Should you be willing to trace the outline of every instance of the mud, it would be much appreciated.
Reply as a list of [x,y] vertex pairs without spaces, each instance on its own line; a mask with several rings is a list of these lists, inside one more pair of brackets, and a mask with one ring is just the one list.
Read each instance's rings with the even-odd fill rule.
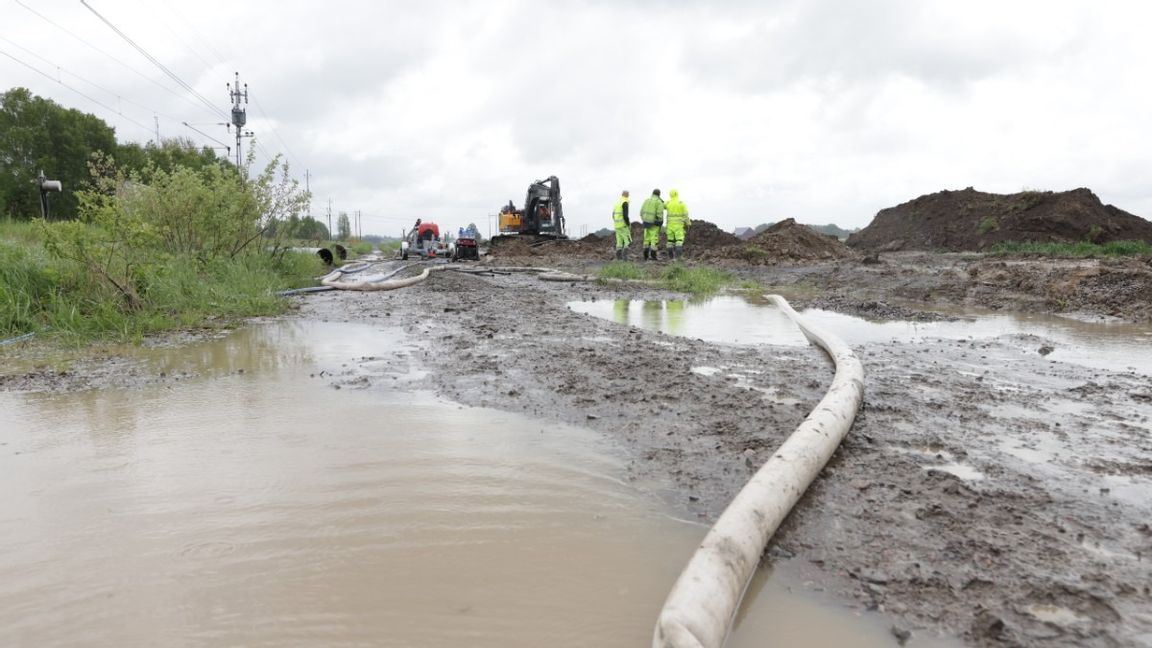
[[1075,243],[1086,241],[1097,243],[1131,240],[1152,242],[1152,222],[1111,205],[1105,205],[1090,189],[1082,188],[1064,192],[1028,191],[1012,194],[996,194],[981,192],[970,187],[960,191],[943,191],[922,196],[897,206],[881,210],[867,227],[849,237],[848,245],[862,249],[887,251],[914,250],[978,251],[1005,242]]
[[[867,371],[865,404],[849,437],[772,542],[765,561],[811,571],[815,586],[862,610],[879,610],[898,620],[895,637],[952,635],[973,646],[1152,646],[1152,498],[1148,498],[1152,468],[1152,376],[1132,371],[1094,369],[1053,361],[1040,352],[1047,342],[1034,336],[1006,336],[987,341],[930,340],[916,345],[873,343],[856,348]],[[440,272],[422,285],[392,293],[332,292],[301,297],[298,317],[351,321],[386,320],[426,343],[409,358],[428,372],[414,382],[452,400],[532,415],[540,420],[585,425],[621,441],[634,482],[671,480],[670,504],[697,519],[711,521],[826,391],[832,366],[816,348],[722,345],[630,328],[567,309],[567,301],[670,297],[664,292],[583,284],[553,284],[522,276],[475,277]],[[740,274],[788,294],[794,303],[901,318],[950,305],[1072,313],[1085,317],[1150,321],[1146,294],[1152,269],[1141,262],[1005,262],[974,255],[882,255],[872,264],[856,258],[812,265],[741,268]],[[324,379],[333,387],[364,387],[394,379],[379,360]],[[0,380],[0,389],[68,389],[75,383],[34,378],[35,369]],[[564,267],[587,273],[595,264],[575,258]],[[131,382],[130,371],[108,371],[105,379]]]
[[757,234],[744,243],[704,249],[697,257],[704,261],[742,261],[756,265],[774,265],[784,261],[812,261],[855,257],[859,254],[832,236],[821,234],[810,228],[796,223],[794,219],[786,219]]

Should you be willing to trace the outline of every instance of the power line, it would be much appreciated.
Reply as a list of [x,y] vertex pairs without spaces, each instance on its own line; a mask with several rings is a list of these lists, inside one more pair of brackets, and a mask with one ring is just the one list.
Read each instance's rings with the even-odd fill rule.
[[81,4],[85,7],[134,48],[170,78],[199,100],[212,111],[226,119],[227,115],[174,73],[165,66],[98,12],[85,0],[81,0]]
[[273,135],[284,148],[286,153],[294,164],[301,166],[297,158],[291,149],[280,135],[277,129],[272,125],[272,121],[266,114],[257,97],[252,97],[258,111],[268,124],[268,128],[272,131]]
[[209,69],[213,68],[213,64],[209,62],[201,55],[199,51],[192,47],[184,37],[169,25],[167,21],[163,20],[158,14],[153,14],[158,18],[161,25],[189,51]]
[[159,88],[199,109],[204,107],[181,94],[176,92],[152,78],[145,75],[120,59],[94,45],[65,27],[57,23],[25,4],[20,0],[13,0],[20,6],[57,28],[66,33],[83,44],[117,63],[126,69]]
[[[156,115],[162,116],[169,120],[176,121],[180,120],[155,109],[139,103],[122,96],[114,91],[86,79],[82,76],[72,72],[38,54],[3,36],[0,36],[0,40],[5,41],[32,56],[64,73],[76,78],[78,80],[102,91],[120,100],[138,107]],[[122,112],[117,110],[117,114],[124,116]]]
[[231,146],[196,128],[187,122],[186,121],[181,123],[186,127],[221,145],[228,150],[230,155]]
[[211,41],[195,28],[192,22],[190,21],[174,7],[169,2],[161,2],[181,23],[189,29],[216,59],[221,65],[226,66],[227,64],[223,57]]
[[123,114],[100,101],[67,84],[36,68],[30,64],[0,49],[0,55],[4,55],[22,65],[54,82],[58,83],[68,89],[111,112],[118,115],[129,122],[141,128],[147,132],[152,133],[152,128],[141,123]]

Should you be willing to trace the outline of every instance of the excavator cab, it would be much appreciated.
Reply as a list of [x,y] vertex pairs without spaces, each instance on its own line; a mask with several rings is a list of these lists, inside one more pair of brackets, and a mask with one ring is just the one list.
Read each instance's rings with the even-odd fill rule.
[[561,201],[559,180],[554,175],[547,179],[534,182],[528,189],[525,202],[524,221],[521,233],[560,238],[564,236],[564,221]]
[[557,176],[552,176],[546,179],[533,182],[528,188],[523,209],[517,209],[511,201],[501,209],[499,220],[501,235],[512,235],[533,236],[545,238],[565,238],[565,226],[560,193],[560,185]]

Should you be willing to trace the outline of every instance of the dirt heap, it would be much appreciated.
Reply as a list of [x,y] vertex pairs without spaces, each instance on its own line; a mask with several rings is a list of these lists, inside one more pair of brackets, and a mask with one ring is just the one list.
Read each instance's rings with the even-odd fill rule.
[[698,220],[693,220],[686,236],[686,245],[690,245],[695,250],[713,250],[739,244],[743,242],[740,238],[719,228],[711,222]]
[[1003,241],[1070,243],[1088,241],[1099,243],[1121,240],[1138,240],[1152,242],[1152,223],[1110,205],[1104,205],[1090,189],[1082,188],[1064,192],[1030,191],[1007,195],[979,192],[970,187],[960,191],[946,191],[925,195],[903,204],[880,211],[869,226],[849,237],[847,244],[858,249],[881,251],[914,250],[981,251]]
[[698,257],[702,260],[728,260],[743,261],[757,265],[768,265],[783,261],[802,261],[844,258],[854,256],[854,252],[835,237],[819,233],[804,225],[798,224],[790,218],[777,223],[745,242],[737,241],[739,245],[731,245],[705,251]]
[[534,237],[526,237],[506,236],[493,238],[489,246],[489,256],[495,258],[531,257],[602,258],[610,254],[615,242],[591,234],[580,239],[558,240],[538,240]]

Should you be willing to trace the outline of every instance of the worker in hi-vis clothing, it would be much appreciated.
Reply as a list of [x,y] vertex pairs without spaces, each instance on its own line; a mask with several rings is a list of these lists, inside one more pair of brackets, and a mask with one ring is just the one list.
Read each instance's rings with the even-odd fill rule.
[[644,228],[644,260],[658,260],[658,249],[660,229],[663,223],[665,204],[661,198],[659,189],[654,189],[651,196],[643,203],[641,210],[641,217]]
[[670,189],[670,200],[666,203],[667,217],[667,243],[668,259],[683,259],[685,234],[691,223],[686,205],[679,198],[677,189]]
[[628,260],[629,247],[631,243],[631,236],[630,221],[628,213],[629,205],[629,192],[625,189],[614,207],[612,215],[616,238],[615,259],[620,260]]

